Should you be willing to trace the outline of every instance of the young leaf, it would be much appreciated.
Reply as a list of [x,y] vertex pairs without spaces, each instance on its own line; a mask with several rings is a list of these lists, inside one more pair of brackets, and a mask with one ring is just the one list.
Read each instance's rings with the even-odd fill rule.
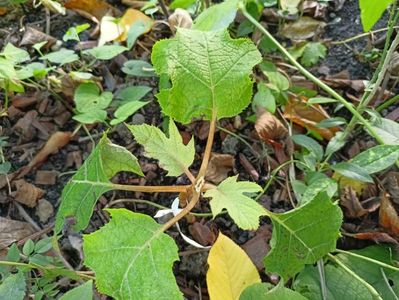
[[162,232],[159,225],[149,216],[132,212],[125,209],[106,209],[111,215],[111,221],[96,232],[84,236],[83,250],[85,255],[85,265],[91,268],[96,273],[96,284],[98,291],[117,299],[183,299],[175,280],[172,269],[173,262],[178,260],[178,249],[172,238]]
[[8,277],[4,279],[2,283],[0,285],[0,298],[5,300],[7,299],[18,300],[22,300],[25,298],[25,294],[26,284],[24,274],[23,272],[19,271],[18,273],[9,275]]
[[59,51],[53,52],[50,53],[40,57],[39,59],[43,60],[47,60],[51,62],[51,63],[63,65],[64,64],[71,63],[75,61],[79,60],[79,56],[72,50],[68,49],[60,49]]
[[395,163],[399,158],[399,145],[378,145],[367,150],[359,154],[351,160],[351,163],[356,165],[366,170],[368,174],[376,173],[385,169],[389,167]]
[[335,171],[348,178],[354,179],[359,181],[364,182],[374,183],[373,179],[370,176],[367,170],[355,164],[346,162],[341,162],[331,166],[331,168]]
[[119,107],[118,108],[114,113],[115,119],[111,120],[110,125],[115,125],[124,122],[128,117],[132,115],[138,110],[150,102],[146,101],[147,102],[142,101],[134,101],[132,102],[125,103]]
[[307,298],[296,292],[287,288],[286,289],[280,280],[280,283],[275,287],[269,290],[269,286],[264,283],[258,283],[248,287],[244,290],[239,299],[242,300],[307,300]]
[[265,215],[265,209],[259,204],[245,194],[256,193],[263,191],[261,187],[255,183],[246,181],[237,182],[238,174],[237,176],[229,177],[223,181],[215,188],[206,191],[204,195],[205,198],[213,198],[210,202],[212,213],[215,216],[221,212],[224,208],[227,209],[228,213],[239,227],[245,230],[253,230],[258,228],[259,224],[259,217]]
[[96,59],[103,60],[107,60],[111,59],[125,51],[129,49],[127,48],[122,46],[116,45],[102,45],[104,46],[99,46],[91,49],[85,50],[84,49],[83,54],[89,54],[96,58]]
[[361,13],[361,21],[365,32],[369,31],[372,28],[382,15],[386,8],[396,0],[378,0],[380,1],[372,0],[359,0],[359,4]]
[[208,261],[209,268],[206,277],[207,284],[210,298],[215,300],[232,299],[238,299],[242,291],[247,287],[253,284],[261,282],[258,271],[253,263],[243,249],[242,249],[226,236],[219,232],[219,236],[209,252]]
[[196,18],[192,28],[197,30],[206,31],[214,31],[221,30],[226,28],[234,21],[238,7],[238,0],[226,0],[225,2],[213,5],[209,8],[204,11]]
[[342,212],[338,206],[332,203],[330,199],[323,193],[319,193],[315,198],[300,207],[286,213],[280,214],[271,214],[270,217],[273,223],[273,235],[270,243],[272,249],[264,260],[265,267],[268,272],[277,273],[285,280],[293,276],[303,268],[307,264],[312,264],[336,248],[336,241],[339,236],[339,231],[342,221]]
[[292,140],[297,144],[303,147],[309,151],[309,152],[314,154],[318,161],[321,161],[323,157],[323,149],[320,144],[313,139],[305,135],[292,135]]
[[92,280],[90,280],[85,283],[69,291],[59,298],[59,300],[75,300],[77,299],[82,300],[92,300],[93,298],[93,284]]
[[308,105],[315,104],[320,104],[331,103],[335,103],[338,101],[335,99],[324,97],[312,97],[314,98],[309,98],[307,102]]
[[147,156],[159,160],[161,167],[168,171],[168,176],[178,176],[185,172],[193,162],[195,153],[194,141],[193,137],[188,144],[184,145],[182,141],[182,138],[173,120],[170,120],[169,125],[169,139],[159,128],[145,124],[141,125],[127,125],[137,141],[139,143],[143,145]]
[[0,53],[0,56],[4,56],[4,58],[12,62],[17,64],[20,63],[27,61],[31,58],[30,57],[28,52],[22,49],[16,47],[12,44],[10,43],[6,43],[8,44],[4,47],[3,52]]
[[312,42],[307,44],[306,44],[301,58],[301,62],[303,65],[308,67],[317,64],[321,58],[325,58],[327,52],[327,48],[322,44],[318,42]]
[[145,61],[139,60],[130,60],[125,62],[122,68],[122,71],[128,75],[142,77],[153,77],[157,75],[154,73],[152,65]]
[[112,100],[113,96],[111,92],[106,92],[100,93],[99,87],[94,83],[83,83],[78,86],[75,92],[74,99],[76,105],[76,109],[80,114],[74,116],[74,119],[82,123],[86,123],[91,124],[100,121],[104,121],[107,115],[105,109],[108,107]]
[[74,217],[74,223],[72,227],[75,231],[83,230],[88,225],[96,200],[104,193],[113,189],[113,184],[109,182],[110,178],[120,171],[130,171],[142,176],[143,174],[138,163],[137,158],[124,148],[120,146],[113,144],[104,136],[96,147],[86,160],[82,166],[72,178],[65,187],[62,193],[62,201],[56,217],[55,226],[55,232],[60,232],[66,222],[65,218]]
[[157,42],[153,48],[152,61],[156,71],[159,75],[168,75],[172,82],[172,88],[161,90],[157,97],[165,114],[182,123],[189,123],[193,117],[203,117],[208,120],[212,118],[212,111],[216,112],[218,119],[237,115],[249,104],[252,92],[252,82],[249,75],[254,65],[260,62],[261,56],[255,45],[247,39],[231,39],[227,31],[205,32],[195,30],[179,29],[175,38]]

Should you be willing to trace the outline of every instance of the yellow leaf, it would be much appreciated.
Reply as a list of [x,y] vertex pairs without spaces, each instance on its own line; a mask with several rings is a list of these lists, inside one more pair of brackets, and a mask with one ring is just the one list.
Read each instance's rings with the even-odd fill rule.
[[101,33],[99,39],[98,46],[101,46],[108,42],[116,40],[123,32],[124,30],[120,23],[116,18],[109,16],[105,16],[101,19],[100,28]]
[[209,295],[212,300],[228,300],[239,299],[241,292],[247,287],[253,284],[261,282],[257,269],[245,252],[230,239],[221,233],[219,235],[209,254],[208,259],[209,270],[208,270],[206,279],[208,288]]
[[123,28],[123,32],[119,38],[118,41],[125,41],[127,38],[130,27],[134,25],[135,23],[140,21],[151,26],[148,26],[149,29],[146,32],[150,31],[153,21],[151,18],[141,12],[141,11],[132,8],[127,10],[120,20],[119,25]]

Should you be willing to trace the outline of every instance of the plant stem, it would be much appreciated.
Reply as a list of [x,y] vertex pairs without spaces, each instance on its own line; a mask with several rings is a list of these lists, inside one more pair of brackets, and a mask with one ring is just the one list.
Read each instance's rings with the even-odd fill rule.
[[383,267],[394,271],[399,272],[399,268],[393,266],[365,256],[361,255],[348,251],[337,249],[333,252],[336,252],[344,254],[351,256],[368,261],[369,262],[379,265]]
[[376,111],[380,112],[386,108],[387,108],[392,105],[396,103],[398,100],[399,102],[399,94],[398,94],[393,97],[389,99],[381,104],[376,108]]
[[[385,27],[387,28],[383,28],[372,31],[367,32],[354,36],[351,37],[344,40],[339,41],[335,41],[331,42],[331,45],[336,45],[345,44],[361,38],[364,37],[366,37],[374,34],[377,33],[389,30],[391,28],[389,27]],[[393,29],[399,29],[399,26],[394,26]]]
[[[0,265],[6,266],[25,267],[32,269],[49,270],[51,270],[55,268],[50,268],[39,265],[33,264],[24,263],[7,261],[0,261]],[[79,272],[72,270],[75,274],[82,278],[95,280],[95,278],[89,275]]]
[[254,25],[266,36],[267,36],[282,54],[306,77],[321,88],[323,90],[336,99],[352,113],[356,118],[360,120],[368,131],[370,135],[374,137],[380,144],[384,144],[383,140],[382,140],[374,130],[369,122],[365,119],[362,116],[354,107],[351,103],[346,100],[339,94],[334,90],[311,73],[299,63],[295,59],[266,29],[247,12],[244,4],[240,1],[239,7],[245,17]]
[[196,179],[196,184],[192,186],[193,194],[191,201],[184,207],[182,211],[171,219],[161,227],[160,231],[163,232],[168,229],[181,219],[192,210],[200,199],[200,194],[202,189],[205,184],[205,180],[204,179],[207,168],[209,161],[215,133],[216,128],[217,116],[215,109],[212,114],[207,142],[205,150],[204,155],[199,172]]
[[338,265],[345,271],[361,283],[367,288],[374,299],[383,300],[382,298],[375,289],[375,288],[354,272],[338,259],[334,256],[330,254],[328,254],[328,257]]
[[169,193],[178,193],[182,192],[185,193],[191,186],[192,185],[171,186],[142,186],[132,185],[114,184],[110,183],[110,186],[114,189],[129,191],[137,192],[150,193],[160,192]]

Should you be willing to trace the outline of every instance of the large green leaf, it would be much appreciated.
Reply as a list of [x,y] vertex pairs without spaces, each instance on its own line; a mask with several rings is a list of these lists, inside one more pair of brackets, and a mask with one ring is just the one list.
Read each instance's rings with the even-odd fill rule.
[[[340,254],[336,257],[361,277],[373,286],[382,297],[382,299],[395,299],[393,293],[399,298],[399,272],[391,269],[385,268],[375,263],[356,257],[351,256],[347,254]],[[375,245],[359,250],[355,250],[349,251],[356,254],[393,266],[397,266],[398,260],[398,256],[395,249],[388,247]],[[383,272],[387,279],[386,281],[382,273]]]
[[93,284],[92,280],[90,280],[85,283],[69,291],[59,298],[59,300],[78,300],[76,299],[83,300],[92,300],[93,298]]
[[399,158],[399,145],[378,145],[367,150],[359,154],[351,160],[351,163],[356,165],[364,169],[370,174],[376,173],[385,169],[389,167],[395,163]]
[[[368,289],[364,285],[354,278],[341,268],[332,264],[328,264],[324,266],[327,300],[341,300],[345,299],[356,300],[372,300],[373,298]],[[299,273],[294,282],[293,285],[294,290],[300,293],[308,299],[311,300],[318,300],[323,299],[322,296],[320,276],[317,266],[307,265],[303,271]]]
[[319,193],[316,197],[302,206],[286,213],[280,214],[270,214],[273,224],[273,234],[270,244],[272,249],[264,260],[266,272],[277,273],[285,279],[290,278],[302,269],[307,264],[311,264],[315,262],[331,251],[335,249],[340,227],[342,222],[342,212],[338,206],[332,203],[325,193]]
[[89,235],[84,235],[84,241],[83,248],[85,256],[85,265],[89,267],[95,272],[97,289],[101,292],[117,299],[183,299],[177,285],[172,270],[173,262],[178,260],[178,249],[173,239],[160,230],[161,226],[150,217],[142,214],[134,213],[125,209],[107,209],[112,218],[110,222],[99,230]]
[[[345,254],[340,254],[335,257],[338,259],[362,279],[371,284],[381,297],[381,299],[396,299],[399,295],[399,272],[384,267],[380,265],[364,259]],[[326,289],[328,299],[335,300],[347,299],[362,300],[374,299],[365,285],[339,266],[329,261],[324,267]],[[311,300],[317,300],[321,299],[320,276],[317,267],[311,266],[307,266],[296,278],[293,285],[294,289],[307,297]],[[382,246],[371,246],[360,250],[355,250],[349,251],[358,255],[393,266],[395,265],[392,255],[395,250]]]
[[145,124],[141,125],[128,125],[128,127],[138,142],[144,146],[146,153],[146,155],[152,158],[158,159],[161,167],[168,171],[168,176],[178,176],[185,172],[193,162],[195,154],[194,139],[192,138],[188,144],[184,145],[182,141],[182,138],[174,122],[170,119],[169,126],[169,139],[159,128]]
[[216,188],[205,191],[204,197],[211,198],[210,205],[213,215],[215,216],[221,212],[225,208],[238,226],[243,229],[248,230],[257,229],[259,225],[259,217],[266,214],[265,209],[259,204],[245,194],[252,193],[257,193],[263,190],[261,187],[255,183],[246,181],[237,182],[238,175],[237,176],[229,177],[219,184]]
[[71,217],[74,219],[72,228],[77,231],[82,230],[86,228],[90,219],[95,203],[102,194],[113,189],[113,184],[108,180],[120,171],[128,171],[143,175],[136,157],[124,148],[120,146],[113,144],[104,136],[82,166],[72,178],[65,187],[62,193],[62,201],[56,217],[55,228],[56,233],[60,232],[64,225],[67,218]]
[[307,298],[298,293],[294,291],[284,287],[284,285],[280,282],[277,286],[269,290],[271,284],[261,283],[255,284],[248,287],[243,292],[240,296],[240,300],[307,300]]
[[225,2],[214,5],[202,12],[195,20],[193,25],[193,29],[204,31],[214,31],[224,29],[228,27],[234,20],[236,15],[238,4],[238,0],[226,0]]
[[369,31],[375,24],[379,20],[383,13],[389,5],[393,3],[396,0],[359,0],[359,4],[361,12],[361,20],[363,27],[364,31]]
[[383,118],[377,118],[377,119],[373,121],[372,126],[373,129],[384,142],[384,144],[391,145],[399,145],[399,124],[396,122],[389,119]]
[[9,275],[0,285],[0,299],[5,300],[10,300],[8,299],[17,300],[23,300],[25,296],[25,292],[26,286],[25,278],[23,272],[19,271],[18,273]]
[[352,163],[345,162],[341,162],[331,166],[331,168],[335,171],[348,178],[349,178],[363,182],[365,182],[374,183],[373,179],[370,176],[368,171],[364,168],[359,166],[359,165]]
[[172,88],[161,90],[157,97],[165,114],[182,123],[189,123],[194,117],[203,117],[207,120],[211,119],[212,111],[216,112],[218,119],[237,115],[249,104],[252,93],[252,82],[249,76],[254,65],[261,61],[261,56],[255,45],[249,39],[231,39],[227,30],[206,32],[197,30],[179,29],[175,38],[159,41],[153,46],[152,61],[156,72],[160,75],[168,75],[172,83]]

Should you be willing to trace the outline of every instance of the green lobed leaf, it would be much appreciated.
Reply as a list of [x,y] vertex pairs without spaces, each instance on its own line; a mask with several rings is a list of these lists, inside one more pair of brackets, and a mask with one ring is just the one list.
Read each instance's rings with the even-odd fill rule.
[[203,117],[209,121],[214,110],[218,119],[237,115],[249,104],[252,93],[252,82],[249,75],[254,65],[261,61],[261,56],[255,45],[249,39],[231,39],[227,30],[206,32],[179,28],[174,38],[157,42],[153,47],[152,60],[156,72],[160,75],[168,75],[173,85],[170,89],[162,89],[157,96],[164,113],[176,120],[183,123],[189,123],[193,118]]
[[25,298],[25,294],[26,284],[24,275],[22,271],[17,272],[19,273],[9,275],[0,285],[0,299],[9,300],[7,299],[18,300],[22,300]]
[[325,193],[319,193],[315,198],[303,205],[291,211],[281,214],[271,214],[270,217],[273,223],[273,234],[270,244],[272,249],[265,258],[264,261],[266,271],[279,274],[285,281],[297,273],[307,264],[312,264],[336,248],[336,241],[340,234],[339,231],[342,221],[342,210],[328,198]]
[[215,31],[227,28],[230,24],[234,21],[238,7],[238,0],[226,0],[225,2],[213,5],[204,11],[196,18],[192,28],[197,30],[206,31]]
[[96,273],[96,284],[98,291],[117,299],[183,299],[175,280],[172,269],[173,262],[178,260],[178,249],[173,239],[160,230],[161,226],[150,217],[142,214],[134,213],[125,209],[106,209],[111,215],[111,221],[99,230],[83,237],[83,249],[85,256],[85,265],[91,268]]
[[314,65],[318,63],[320,59],[325,58],[325,57],[327,53],[327,49],[322,43],[316,42],[309,42],[311,43],[307,43],[302,54],[301,61],[302,64],[307,67]]
[[86,228],[89,222],[95,203],[102,194],[113,189],[113,184],[108,180],[121,171],[129,171],[144,176],[141,170],[136,157],[123,147],[113,144],[104,136],[86,160],[82,166],[63,189],[62,196],[62,200],[56,217],[55,226],[55,230],[58,234],[65,224],[67,218],[74,218],[72,228],[76,231],[82,230]]
[[259,228],[259,218],[266,214],[265,209],[254,200],[247,196],[246,194],[257,193],[263,190],[261,187],[255,183],[246,181],[237,182],[238,177],[238,176],[229,177],[220,183],[216,188],[207,190],[204,195],[205,198],[212,198],[210,205],[213,215],[215,216],[220,213],[223,209],[226,209],[233,220],[239,227],[245,230],[253,230]]
[[143,145],[147,156],[159,160],[160,166],[168,171],[168,176],[178,176],[184,173],[194,161],[195,151],[193,137],[187,145],[183,144],[182,138],[175,124],[172,119],[170,119],[169,126],[169,137],[166,136],[159,128],[145,124],[139,125],[127,125],[134,136],[137,142]]
[[128,48],[118,45],[102,45],[104,46],[99,46],[91,49],[85,50],[84,49],[83,54],[88,54],[100,60],[109,60],[122,53],[127,50],[128,50]]
[[270,290],[270,284],[262,283],[255,284],[250,286],[244,290],[240,296],[239,300],[306,300],[307,298],[296,292],[290,289],[284,287],[284,286],[281,282],[275,287]]
[[59,300],[78,300],[76,299],[83,300],[92,300],[93,298],[93,284],[92,280],[90,280],[85,283],[69,291],[59,298]]
[[387,7],[395,1],[396,0],[378,0],[380,1],[372,0],[359,0],[359,5],[361,13],[361,21],[365,32],[370,30],[380,18]]
[[376,173],[385,169],[389,167],[395,163],[399,158],[399,145],[378,145],[367,150],[359,154],[351,160],[351,163],[366,170],[368,174]]
[[368,171],[364,168],[356,164],[347,162],[341,162],[331,166],[331,168],[335,171],[348,178],[364,182],[374,183],[374,182]]

